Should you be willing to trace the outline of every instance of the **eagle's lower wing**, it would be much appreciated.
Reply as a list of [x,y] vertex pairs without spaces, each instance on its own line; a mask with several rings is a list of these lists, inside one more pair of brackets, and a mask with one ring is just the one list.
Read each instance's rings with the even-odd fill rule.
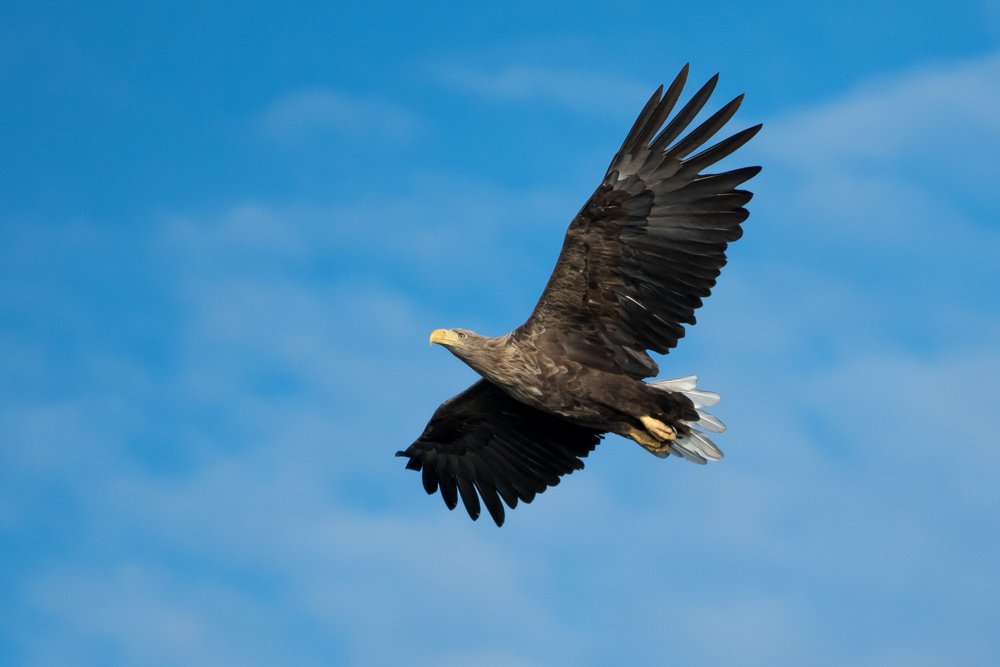
[[694,312],[708,295],[726,261],[727,244],[740,238],[751,192],[734,189],[761,171],[756,166],[715,174],[701,174],[702,170],[734,152],[756,134],[761,126],[750,127],[695,155],[687,157],[707,141],[734,115],[742,100],[742,94],[679,141],[675,141],[704,106],[718,81],[715,75],[656,136],[676,103],[687,77],[687,65],[661,99],[662,85],[648,102],[610,166],[604,180],[569,226],[557,265],[533,313],[520,330],[537,344],[593,367],[627,374],[636,379],[657,375],[658,368],[645,350],[665,354],[686,334],[681,324],[695,324]]
[[395,455],[410,458],[406,468],[422,472],[423,486],[429,495],[439,489],[448,509],[454,509],[460,496],[472,519],[477,519],[480,513],[479,494],[498,527],[503,524],[505,514],[500,498],[513,510],[519,500],[529,503],[548,487],[558,485],[561,476],[584,467],[581,459],[594,449],[602,437],[601,432],[577,425],[519,402],[486,380],[481,380],[458,395],[446,401],[437,409],[421,436],[405,450]]

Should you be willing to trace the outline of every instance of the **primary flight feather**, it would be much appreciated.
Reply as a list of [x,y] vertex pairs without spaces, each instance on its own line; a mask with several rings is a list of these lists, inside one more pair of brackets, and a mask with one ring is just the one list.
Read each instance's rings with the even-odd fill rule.
[[430,337],[478,372],[483,378],[439,407],[416,442],[396,455],[409,458],[406,467],[420,472],[428,495],[439,490],[449,510],[456,508],[459,496],[473,520],[481,514],[480,498],[498,527],[505,521],[504,502],[511,509],[558,483],[561,476],[579,468],[607,431],[628,437],[661,459],[672,454],[701,464],[723,455],[702,431],[723,431],[722,422],[701,409],[716,404],[719,395],[696,389],[695,376],[645,383],[659,371],[648,350],[665,355],[695,322],[694,312],[710,293],[725,262],[727,245],[741,237],[751,193],[737,188],[761,170],[751,167],[708,175],[701,172],[738,149],[759,131],[760,125],[743,130],[692,156],[732,118],[743,100],[740,95],[678,141],[707,102],[718,80],[716,74],[664,125],[680,98],[689,71],[686,65],[664,94],[662,85],[649,99],[610,165],[601,184],[571,222],[557,264],[532,314],[525,323],[505,336],[490,338],[462,329],[437,329]]

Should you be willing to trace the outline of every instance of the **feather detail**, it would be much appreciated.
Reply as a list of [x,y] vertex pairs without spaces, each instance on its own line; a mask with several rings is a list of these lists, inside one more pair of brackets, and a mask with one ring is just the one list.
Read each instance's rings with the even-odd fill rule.
[[[720,399],[719,394],[697,389],[697,375],[690,375],[679,378],[654,381],[647,384],[656,389],[682,395],[692,402],[698,420],[679,420],[683,425],[700,428],[713,433],[720,433],[726,430],[725,425],[716,417],[700,408],[717,404]],[[701,431],[693,428],[689,434],[679,436],[671,445],[669,452],[693,462],[703,464],[710,460],[718,460],[724,456],[720,449]],[[657,455],[664,459],[666,455]]]

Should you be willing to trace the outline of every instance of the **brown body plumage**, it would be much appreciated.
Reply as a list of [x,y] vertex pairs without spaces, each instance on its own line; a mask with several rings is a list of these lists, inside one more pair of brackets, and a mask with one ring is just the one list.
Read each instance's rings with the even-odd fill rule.
[[699,417],[690,401],[681,394],[661,391],[628,376],[618,366],[609,366],[607,370],[583,364],[566,354],[566,348],[556,340],[528,335],[524,326],[504,336],[490,338],[462,329],[452,330],[464,334],[457,344],[442,342],[447,348],[486,379],[513,398],[531,407],[560,416],[579,425],[628,437],[631,429],[642,429],[641,416],[652,416],[684,432],[690,430],[678,420],[698,421]]
[[718,77],[714,77],[660,130],[680,96],[687,74],[687,65],[664,95],[660,87],[644,108],[596,191],[570,224],[559,259],[535,309],[524,324],[505,336],[489,338],[461,329],[437,330],[431,336],[478,372],[484,379],[440,406],[419,439],[400,455],[409,458],[408,468],[422,471],[425,489],[431,494],[439,487],[447,505],[454,509],[459,494],[473,519],[480,514],[480,497],[499,526],[504,522],[503,499],[511,508],[558,482],[561,475],[583,467],[582,460],[607,431],[631,438],[659,456],[676,455],[699,462],[722,455],[694,425],[717,431],[722,424],[699,409],[718,399],[715,395],[695,390],[691,378],[649,384],[641,380],[659,373],[647,350],[666,354],[685,333],[682,324],[695,324],[694,312],[713,287],[725,260],[726,244],[740,238],[751,194],[735,188],[758,173],[757,166],[704,176],[700,171],[738,149],[761,128],[751,127],[689,158],[733,116],[743,97],[736,98],[686,136],[675,142],[708,100]]

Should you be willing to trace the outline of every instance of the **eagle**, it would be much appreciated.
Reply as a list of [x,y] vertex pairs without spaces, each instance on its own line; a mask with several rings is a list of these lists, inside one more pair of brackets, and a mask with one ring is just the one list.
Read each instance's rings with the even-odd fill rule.
[[483,376],[474,385],[440,405],[417,440],[397,456],[409,459],[405,468],[421,472],[423,487],[429,495],[439,490],[447,507],[454,510],[460,497],[472,520],[478,519],[483,504],[498,527],[505,522],[504,504],[512,509],[559,483],[561,476],[583,468],[583,460],[609,432],[629,438],[659,458],[674,455],[699,464],[722,458],[722,453],[703,431],[720,432],[726,427],[703,409],[719,402],[718,394],[697,389],[696,376],[646,382],[660,371],[648,351],[666,355],[696,320],[694,312],[711,292],[725,263],[728,243],[739,240],[752,193],[738,188],[761,171],[756,165],[713,174],[702,172],[746,144],[762,126],[749,127],[697,153],[734,115],[744,99],[740,95],[681,138],[716,89],[717,73],[670,119],[687,80],[689,65],[685,65],[665,93],[661,84],[643,108],[597,188],[569,225],[557,263],[531,315],[523,324],[504,336],[489,337],[461,328],[435,330],[429,337]]

